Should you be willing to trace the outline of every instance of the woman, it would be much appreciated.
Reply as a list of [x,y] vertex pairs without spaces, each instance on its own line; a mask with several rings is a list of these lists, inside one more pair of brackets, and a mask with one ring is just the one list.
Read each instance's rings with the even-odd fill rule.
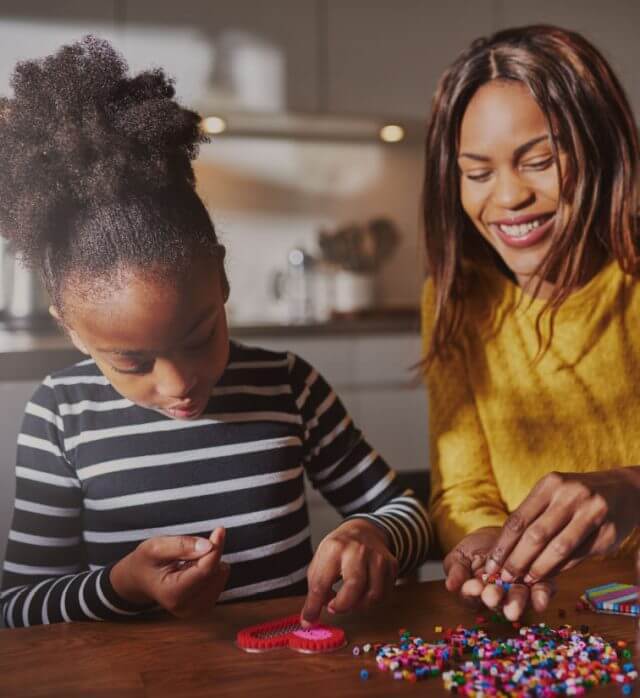
[[[640,518],[640,417],[640,347],[638,269],[638,142],[632,113],[618,80],[599,52],[580,35],[547,25],[506,30],[474,43],[446,72],[437,88],[428,134],[424,202],[426,246],[430,275],[423,294],[423,323],[430,408],[433,515],[446,556],[447,587],[496,607],[503,604],[506,617],[516,620],[530,600],[539,611],[550,601],[552,574],[588,555],[635,547],[635,538],[627,539]],[[483,582],[482,574],[499,575],[507,587]]]

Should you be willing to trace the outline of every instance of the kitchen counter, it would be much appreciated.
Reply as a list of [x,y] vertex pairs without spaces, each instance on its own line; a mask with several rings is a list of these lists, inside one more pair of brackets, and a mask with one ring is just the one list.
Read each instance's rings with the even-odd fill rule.
[[[12,331],[0,330],[0,381],[24,381],[41,379],[47,374],[70,365],[81,359],[83,355],[75,349],[66,335],[54,328],[47,332]],[[304,325],[264,324],[231,326],[230,333],[232,338],[244,341],[271,339],[336,337],[347,338],[354,336],[403,334],[419,334],[419,314],[417,310],[411,311],[403,310],[399,312],[385,312],[353,317],[336,319],[325,323]]]

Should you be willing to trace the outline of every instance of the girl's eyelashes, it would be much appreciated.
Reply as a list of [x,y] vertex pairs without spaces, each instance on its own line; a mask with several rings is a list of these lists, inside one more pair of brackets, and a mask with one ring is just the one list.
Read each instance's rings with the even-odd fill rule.
[[119,368],[115,366],[111,365],[111,368],[115,371],[122,374],[135,375],[140,375],[148,373],[152,370],[153,366],[153,361],[146,361],[146,362],[139,364],[129,368]]
[[[150,358],[130,366],[124,367],[120,367],[110,364],[111,369],[118,373],[126,375],[141,375],[150,373],[153,369],[155,359]],[[216,326],[215,324],[207,336],[193,344],[184,346],[182,351],[192,353],[201,351],[208,348],[216,333]]]

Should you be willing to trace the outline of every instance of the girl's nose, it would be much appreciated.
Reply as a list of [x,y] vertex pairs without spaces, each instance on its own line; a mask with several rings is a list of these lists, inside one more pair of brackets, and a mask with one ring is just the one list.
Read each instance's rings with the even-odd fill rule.
[[156,366],[156,390],[159,395],[178,400],[186,398],[189,394],[197,382],[197,378],[187,367],[168,360],[161,361],[157,359]]

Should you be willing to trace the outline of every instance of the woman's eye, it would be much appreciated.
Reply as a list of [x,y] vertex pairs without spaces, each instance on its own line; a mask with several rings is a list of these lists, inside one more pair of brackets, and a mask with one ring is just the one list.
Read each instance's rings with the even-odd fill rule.
[[523,164],[526,169],[537,170],[542,170],[546,169],[553,164],[554,160],[553,156],[547,158],[534,160],[533,160]]
[[488,171],[484,171],[482,172],[478,172],[466,173],[465,175],[469,180],[481,182],[487,181],[491,173]]

